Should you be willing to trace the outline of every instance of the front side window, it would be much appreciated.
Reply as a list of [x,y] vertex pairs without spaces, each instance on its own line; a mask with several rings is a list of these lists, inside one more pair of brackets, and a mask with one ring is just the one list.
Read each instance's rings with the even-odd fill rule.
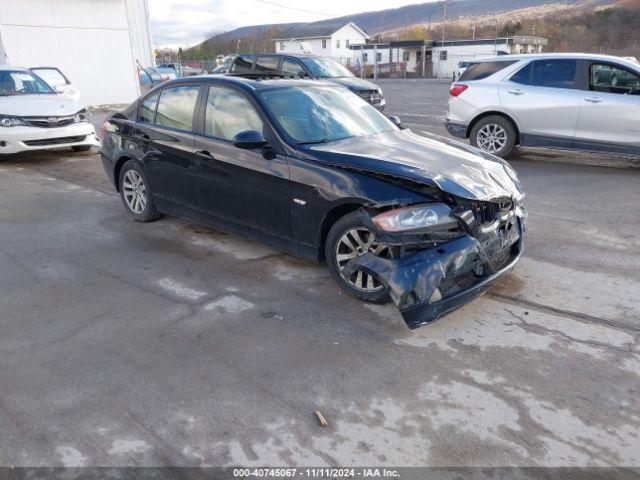
[[327,45],[327,41],[326,39],[322,39],[322,48],[325,49],[326,49]]
[[281,51],[285,49],[285,45],[284,42],[279,42],[280,49]]
[[345,48],[347,48],[348,49],[350,44],[350,40],[348,39],[346,39],[345,42]]
[[367,136],[397,130],[396,126],[385,116],[367,102],[345,88],[322,86],[294,86],[265,91],[260,94],[266,106],[282,129],[298,144],[327,142],[359,136]]
[[159,98],[159,94],[157,93],[148,97],[140,104],[138,121],[142,122],[149,123],[154,123],[158,98]]
[[66,77],[56,68],[34,68],[30,70],[32,71],[52,87],[54,88],[63,87],[68,84]]
[[40,78],[27,71],[15,70],[0,71],[0,96],[12,96],[34,94],[55,94],[55,91],[44,81]]
[[205,135],[232,141],[237,134],[244,131],[251,130],[257,131],[263,133],[264,124],[260,116],[251,102],[241,93],[229,88],[221,87],[212,85],[209,90],[205,114]]
[[199,85],[169,87],[162,90],[158,103],[155,119],[155,124],[167,127],[188,131],[192,130],[194,112],[199,90]]
[[444,51],[440,51],[439,55],[439,59],[442,61],[443,61],[447,60],[448,56],[448,55],[447,51],[443,50]]
[[284,59],[282,63],[281,69],[283,73],[293,76],[298,77],[303,77],[307,75],[302,65],[296,61],[288,59]]
[[482,62],[464,65],[461,61],[458,67],[463,68],[467,67],[463,74],[460,76],[459,81],[465,81],[480,80],[488,77],[517,62],[515,61],[494,61],[490,62]]
[[621,94],[638,93],[640,90],[640,75],[632,72],[626,69],[609,64],[592,63],[590,67],[590,75],[589,90],[610,93]]
[[337,39],[336,42],[336,48],[339,49],[340,47],[340,39]]

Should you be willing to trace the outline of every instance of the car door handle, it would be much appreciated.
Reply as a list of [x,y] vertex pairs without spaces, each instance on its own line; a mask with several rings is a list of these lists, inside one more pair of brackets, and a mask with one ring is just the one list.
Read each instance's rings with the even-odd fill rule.
[[601,103],[603,100],[599,98],[593,97],[588,97],[584,99],[587,102],[596,104],[597,103]]
[[209,151],[205,150],[199,150],[194,153],[199,157],[208,160],[215,160],[215,157]]
[[508,90],[508,93],[513,95],[517,95],[517,96],[525,94],[526,93],[522,90],[518,89],[512,89]]

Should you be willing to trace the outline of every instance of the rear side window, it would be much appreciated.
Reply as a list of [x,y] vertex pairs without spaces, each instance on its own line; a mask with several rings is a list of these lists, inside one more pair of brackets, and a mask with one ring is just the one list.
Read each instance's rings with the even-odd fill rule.
[[293,60],[287,59],[283,59],[281,70],[288,75],[299,77],[303,77],[307,75],[305,70],[299,62]]
[[467,81],[480,80],[488,77],[517,62],[515,61],[494,61],[492,62],[482,62],[470,64],[468,68],[460,77],[458,81]]
[[576,60],[553,59],[551,60],[539,60],[532,62],[512,76],[510,80],[513,82],[528,85],[552,88],[557,88],[572,89],[576,88],[576,84],[575,80],[576,76],[577,64]]
[[252,70],[253,58],[249,56],[237,56],[231,68],[231,72],[236,73],[250,73]]
[[170,87],[162,90],[158,103],[155,124],[187,131],[191,131],[192,129],[195,107],[199,91],[199,85]]
[[139,111],[139,121],[147,123],[153,123],[155,119],[156,108],[159,94],[155,94],[148,97],[144,100],[140,106]]
[[259,56],[256,60],[255,72],[260,73],[275,73],[279,72],[280,57],[263,56]]

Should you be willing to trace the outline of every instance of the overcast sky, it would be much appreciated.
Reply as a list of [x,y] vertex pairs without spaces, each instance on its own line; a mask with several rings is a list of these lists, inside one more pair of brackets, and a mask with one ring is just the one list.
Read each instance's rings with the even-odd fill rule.
[[395,8],[411,4],[422,3],[429,0],[149,0],[152,32],[156,46],[189,46],[198,43],[204,39],[208,31],[228,31],[238,27],[272,23],[309,22],[361,12]]

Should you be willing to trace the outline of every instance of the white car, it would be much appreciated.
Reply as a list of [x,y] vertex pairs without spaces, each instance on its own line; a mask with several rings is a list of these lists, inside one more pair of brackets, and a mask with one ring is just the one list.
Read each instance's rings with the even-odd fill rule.
[[636,155],[640,155],[640,65],[622,58],[602,55],[580,54],[535,54],[493,57],[473,62],[459,79],[450,87],[449,108],[446,126],[450,134],[463,138],[469,138],[472,145],[500,157],[508,156],[516,145]]
[[94,127],[89,121],[87,110],[75,99],[65,94],[60,93],[31,71],[27,69],[6,66],[0,68],[0,155],[29,151],[70,147],[75,151],[85,151],[100,146]]

